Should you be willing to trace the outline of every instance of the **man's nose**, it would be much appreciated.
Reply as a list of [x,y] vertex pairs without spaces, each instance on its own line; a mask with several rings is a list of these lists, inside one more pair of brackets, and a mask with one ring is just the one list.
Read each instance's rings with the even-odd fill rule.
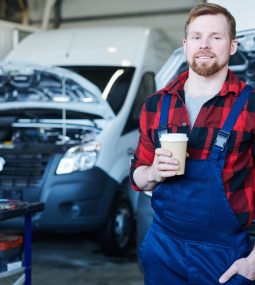
[[209,49],[210,47],[210,43],[209,39],[205,38],[206,39],[202,39],[200,46],[200,49]]

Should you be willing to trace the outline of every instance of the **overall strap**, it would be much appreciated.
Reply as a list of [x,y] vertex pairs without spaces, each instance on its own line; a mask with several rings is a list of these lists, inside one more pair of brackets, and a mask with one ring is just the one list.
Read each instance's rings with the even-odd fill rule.
[[225,159],[227,150],[227,142],[229,138],[234,125],[236,123],[237,119],[241,112],[247,100],[249,95],[252,93],[253,89],[251,86],[246,85],[236,100],[221,130],[219,130],[218,134],[215,141],[210,157],[210,159],[214,160],[218,160],[222,169],[224,168]]
[[160,117],[159,126],[157,130],[155,131],[157,132],[156,135],[157,137],[155,141],[156,143],[156,147],[161,147],[160,142],[159,140],[161,135],[167,133],[168,131],[168,118],[171,101],[172,95],[170,94],[165,94],[163,97],[161,110]]

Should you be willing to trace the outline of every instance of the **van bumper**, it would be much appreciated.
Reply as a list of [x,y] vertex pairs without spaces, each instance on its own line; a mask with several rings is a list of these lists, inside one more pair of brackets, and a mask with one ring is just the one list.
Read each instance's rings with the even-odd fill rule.
[[[99,230],[104,224],[107,218],[119,184],[100,168],[96,167],[89,170],[62,175],[57,175],[52,171],[48,172],[54,174],[46,179],[40,195],[39,201],[45,203],[45,211],[36,214],[32,219],[34,229],[56,231],[66,232]],[[21,218],[14,219],[1,222],[1,228],[5,226],[10,227],[22,228],[25,220]]]

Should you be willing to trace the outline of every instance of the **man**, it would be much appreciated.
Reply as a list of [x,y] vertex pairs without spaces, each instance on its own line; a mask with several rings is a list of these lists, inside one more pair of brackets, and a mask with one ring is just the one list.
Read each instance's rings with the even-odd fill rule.
[[[246,228],[254,219],[254,193],[255,189],[253,152],[255,148],[255,97],[251,89],[237,78],[228,68],[229,57],[236,52],[237,44],[234,17],[224,8],[215,4],[200,4],[192,9],[186,23],[183,44],[189,68],[165,88],[148,98],[142,110],[140,122],[140,140],[131,167],[130,179],[134,189],[140,191],[153,191],[152,206],[155,212],[152,224],[143,241],[139,254],[144,270],[145,285],[180,285],[189,284],[200,285],[225,283],[230,284],[252,284],[255,279],[255,250],[251,248]],[[173,158],[171,153],[161,148],[159,139],[163,132],[176,133],[186,133],[189,138],[185,175],[176,176],[176,172],[179,168],[179,162]]]

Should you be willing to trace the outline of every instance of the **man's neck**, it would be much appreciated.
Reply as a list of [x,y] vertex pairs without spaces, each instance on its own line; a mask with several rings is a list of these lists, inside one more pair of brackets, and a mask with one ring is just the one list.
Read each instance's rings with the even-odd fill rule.
[[201,76],[196,73],[190,68],[189,71],[189,75],[186,81],[184,87],[186,97],[187,96],[193,97],[210,96],[218,94],[222,87],[226,78],[228,70],[227,66],[211,76],[207,77]]

